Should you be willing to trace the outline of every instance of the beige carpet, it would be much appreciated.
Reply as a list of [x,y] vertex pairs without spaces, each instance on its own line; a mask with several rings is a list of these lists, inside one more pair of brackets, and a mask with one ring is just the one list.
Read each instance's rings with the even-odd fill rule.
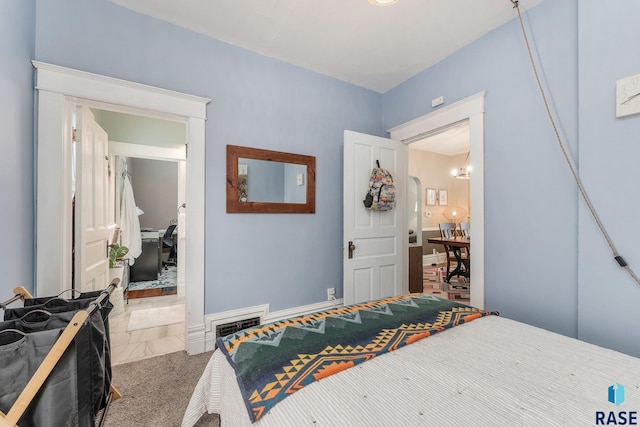
[[[179,427],[194,388],[212,354],[211,352],[190,356],[183,351],[178,352],[113,367],[113,379],[112,383],[123,397],[112,402],[106,416],[104,427],[139,427],[143,426],[164,427]],[[215,415],[205,414],[195,426],[202,427],[219,427],[219,418]]]
[[185,308],[184,304],[174,305],[174,306],[154,308],[144,309],[132,311],[127,328],[128,333],[129,332],[137,330],[169,325],[184,322],[185,318]]

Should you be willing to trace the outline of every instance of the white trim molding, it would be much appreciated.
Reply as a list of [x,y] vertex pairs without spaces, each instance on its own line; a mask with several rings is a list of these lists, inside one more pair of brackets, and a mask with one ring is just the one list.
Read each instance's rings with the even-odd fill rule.
[[158,147],[139,144],[119,142],[109,140],[109,154],[131,157],[135,157],[148,159],[173,161],[186,159],[185,147],[179,148],[174,148]]
[[216,333],[217,326],[246,319],[260,317],[260,324],[269,323],[289,318],[310,314],[319,311],[328,310],[343,306],[343,299],[335,299],[337,300],[317,303],[271,312],[269,310],[269,304],[265,304],[206,315],[205,320],[206,327],[205,334],[205,351],[211,351],[215,349]]
[[[55,92],[88,100],[97,101],[134,108],[182,117],[192,117],[206,120],[206,106],[211,100],[209,99],[128,81],[86,72],[37,61],[32,61],[33,66],[37,69],[37,78],[36,89],[39,90]],[[149,106],[154,106],[153,110],[149,110]],[[121,101],[127,99],[126,104]]]
[[486,95],[486,91],[482,91],[478,93],[422,116],[388,130],[392,139],[400,140],[404,142],[420,135],[428,135],[429,133],[462,121],[478,114],[484,114],[484,99]]
[[186,246],[185,293],[186,317],[185,321],[186,349],[189,354],[201,353],[205,350],[204,301],[204,251],[205,221],[204,210],[205,188],[204,180],[205,158],[205,131],[206,109],[209,99],[35,61],[31,61],[36,69],[36,88],[38,93],[37,144],[36,261],[36,295],[54,295],[69,287],[71,282],[71,151],[68,143],[71,139],[71,111],[75,105],[97,106],[113,111],[178,121],[185,124],[189,155],[186,161]]
[[466,98],[388,130],[392,139],[403,141],[408,144],[428,136],[441,129],[465,120],[469,120],[470,138],[470,160],[473,167],[473,172],[470,184],[470,214],[473,224],[472,228],[473,238],[472,244],[473,256],[471,260],[471,305],[480,308],[484,308],[485,297],[484,250],[484,116],[486,91],[482,91]]
[[446,254],[443,252],[439,252],[436,254],[431,254],[423,255],[423,266],[426,265],[437,264],[441,263],[446,262]]

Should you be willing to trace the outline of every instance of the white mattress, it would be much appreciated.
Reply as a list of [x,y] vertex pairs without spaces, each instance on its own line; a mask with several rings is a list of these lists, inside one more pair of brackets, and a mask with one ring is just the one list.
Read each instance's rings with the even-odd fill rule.
[[[253,425],[257,427],[320,426],[551,426],[595,425],[596,411],[640,411],[640,359],[497,316],[489,316],[464,324],[376,358],[311,384],[283,400]],[[221,352],[215,351],[196,387],[183,419],[183,426],[192,426],[205,411],[220,414],[222,426],[247,426],[251,423],[232,369]],[[625,386],[626,401],[618,407],[608,402],[608,387],[617,382]]]

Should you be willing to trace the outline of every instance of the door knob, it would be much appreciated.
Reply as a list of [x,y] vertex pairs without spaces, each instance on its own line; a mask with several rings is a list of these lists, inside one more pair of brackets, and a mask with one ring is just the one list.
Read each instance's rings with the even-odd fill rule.
[[352,241],[349,241],[348,244],[348,258],[351,259],[353,258],[353,252],[356,248],[356,247]]

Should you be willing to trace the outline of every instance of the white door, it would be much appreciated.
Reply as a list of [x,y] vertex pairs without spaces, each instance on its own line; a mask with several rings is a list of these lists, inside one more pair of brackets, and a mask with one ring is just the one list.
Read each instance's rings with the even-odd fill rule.
[[[407,156],[407,147],[399,141],[348,131],[344,132],[344,150],[343,199],[344,203],[343,238],[344,304],[350,304],[408,293],[407,270],[405,266],[408,253],[408,237],[404,231],[405,209],[405,188]],[[370,211],[364,207],[363,200],[368,190],[369,178],[377,160],[382,168],[389,170],[393,177],[396,190],[396,206],[390,211]]]
[[78,130],[76,136],[76,189],[75,193],[74,286],[76,290],[85,291],[101,290],[107,288],[109,277],[107,247],[110,232],[108,228],[108,183],[109,175],[108,140],[106,132],[97,124],[91,111],[86,107],[78,107],[76,113],[76,126]]

